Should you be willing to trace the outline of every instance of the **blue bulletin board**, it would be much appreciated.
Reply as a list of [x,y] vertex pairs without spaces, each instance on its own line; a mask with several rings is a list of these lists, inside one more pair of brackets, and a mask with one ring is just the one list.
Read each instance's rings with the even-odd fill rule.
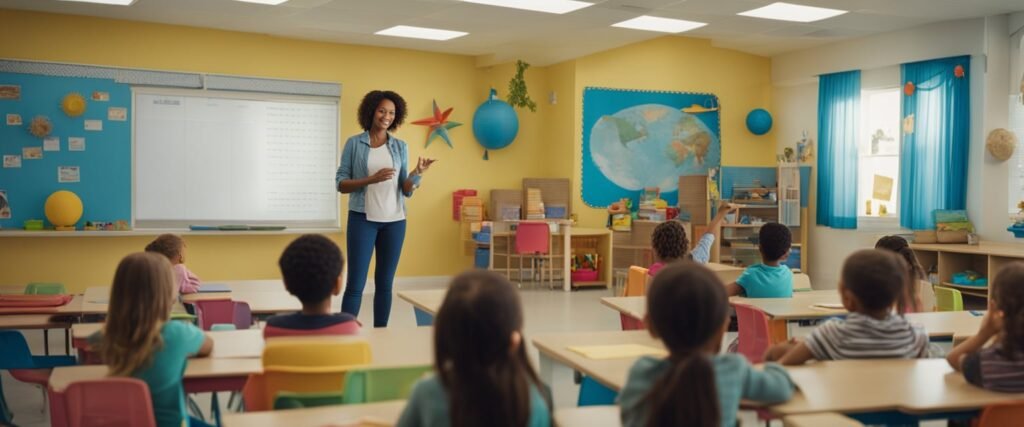
[[[69,190],[78,195],[83,203],[83,217],[76,226],[80,230],[85,221],[131,221],[131,191],[132,181],[131,158],[131,86],[110,79],[50,76],[14,73],[0,73],[0,153],[4,156],[23,156],[26,147],[44,147],[44,140],[28,132],[30,122],[37,116],[47,116],[54,126],[50,136],[59,138],[59,151],[43,151],[40,159],[20,158],[20,167],[5,167],[0,170],[0,190],[5,191],[10,208],[10,218],[0,218],[0,228],[21,228],[26,219],[45,219],[44,206],[46,198],[57,190]],[[80,93],[87,101],[85,113],[77,117],[69,117],[61,109],[61,101],[69,93]],[[58,182],[58,169],[63,166],[79,166],[79,182]],[[84,138],[84,151],[71,151],[68,138]],[[100,122],[103,130],[86,130],[86,120]],[[124,109],[124,117],[107,116],[111,107]],[[20,115],[21,124],[16,124],[17,119],[8,115]]]

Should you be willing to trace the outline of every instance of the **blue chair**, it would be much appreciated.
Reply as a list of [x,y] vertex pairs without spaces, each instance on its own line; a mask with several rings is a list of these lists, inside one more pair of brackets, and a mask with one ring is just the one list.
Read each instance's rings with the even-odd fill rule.
[[[24,337],[18,330],[0,330],[0,356],[0,369],[7,370],[16,379],[20,381],[38,385],[43,389],[44,402],[50,373],[54,367],[76,365],[75,358],[71,356],[33,356]],[[11,424],[12,415],[9,411],[0,388],[0,424]]]
[[593,379],[592,377],[584,376],[581,381],[577,405],[582,406],[614,405],[617,397],[618,393]]

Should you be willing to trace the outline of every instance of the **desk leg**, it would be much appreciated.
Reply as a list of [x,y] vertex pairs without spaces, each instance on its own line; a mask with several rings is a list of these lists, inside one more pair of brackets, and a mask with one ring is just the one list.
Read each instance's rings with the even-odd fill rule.
[[575,383],[573,378],[574,372],[571,368],[556,361],[547,356],[542,352],[539,353],[539,375],[542,382],[548,386],[555,408],[575,407],[577,403],[578,391],[578,387]]

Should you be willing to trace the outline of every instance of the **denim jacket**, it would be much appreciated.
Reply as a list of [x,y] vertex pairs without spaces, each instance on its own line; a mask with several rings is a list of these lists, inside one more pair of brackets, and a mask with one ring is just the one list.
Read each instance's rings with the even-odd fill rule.
[[[343,149],[340,165],[336,175],[336,189],[342,180],[355,179],[361,179],[369,176],[368,165],[368,158],[370,150],[370,140],[368,131],[348,138]],[[394,169],[398,171],[398,187],[394,193],[405,211],[405,197],[411,197],[413,192],[405,193],[401,191],[408,176],[408,152],[406,143],[394,137],[389,133],[387,142],[386,142],[394,164]],[[354,190],[349,195],[349,210],[358,212],[365,213],[365,187]],[[419,181],[419,176],[411,177],[416,185]]]

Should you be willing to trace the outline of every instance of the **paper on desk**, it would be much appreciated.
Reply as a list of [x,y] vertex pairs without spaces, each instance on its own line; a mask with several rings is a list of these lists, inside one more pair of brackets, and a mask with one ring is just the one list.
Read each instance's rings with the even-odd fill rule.
[[379,418],[366,416],[354,421],[339,423],[341,424],[327,424],[322,427],[387,427],[393,424],[389,422]]
[[619,344],[617,345],[601,345],[579,346],[568,346],[568,350],[575,352],[587,358],[592,359],[599,360],[636,357],[648,355],[659,356],[665,356],[668,354],[665,350],[649,346],[637,344]]
[[812,305],[811,304],[811,308],[820,308],[825,309],[840,310],[844,309],[843,303],[816,303]]

